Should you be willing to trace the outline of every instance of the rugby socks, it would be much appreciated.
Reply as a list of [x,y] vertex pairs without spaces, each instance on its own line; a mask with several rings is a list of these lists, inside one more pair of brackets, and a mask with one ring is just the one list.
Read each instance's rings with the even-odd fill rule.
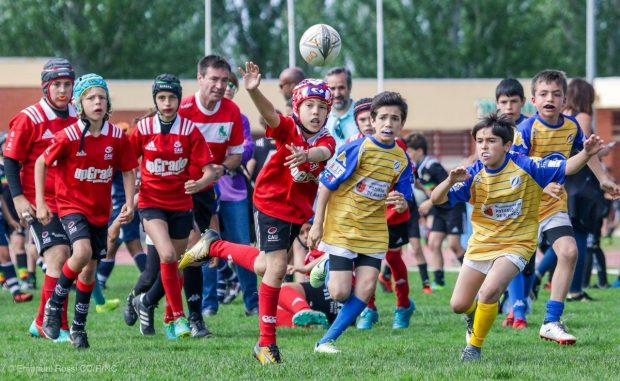
[[155,281],[145,294],[142,300],[145,306],[151,306],[155,305],[165,296],[165,292],[161,276],[161,274],[158,274]]
[[377,309],[375,302],[375,295],[373,292],[373,294],[370,298],[367,304],[367,307],[376,311]]
[[115,259],[102,259],[98,265],[97,270],[97,279],[101,286],[105,287],[107,281],[114,267],[115,263]]
[[481,348],[485,339],[491,328],[498,313],[498,303],[485,304],[478,301],[473,323],[473,331],[469,343],[470,344],[476,347]]
[[168,324],[169,322],[174,321],[174,318],[171,306],[170,305],[166,300],[165,302],[165,310],[163,319],[164,323],[164,324]]
[[285,287],[287,286],[281,288],[279,295],[278,302],[278,306],[294,314],[301,311],[311,309],[310,305],[306,301],[305,297],[292,287]]
[[[230,258],[236,264],[254,273],[254,263],[260,252],[258,248],[249,245],[237,244],[222,240],[217,240],[211,244],[209,251],[209,256],[217,257],[226,260]],[[275,312],[272,316],[275,316]]]
[[180,281],[178,273],[178,262],[164,263],[163,261],[160,265],[161,279],[166,296],[166,298],[172,309],[174,319],[185,315],[183,309],[183,305],[181,295],[181,290]]
[[88,313],[90,300],[92,291],[95,286],[96,281],[93,281],[93,283],[89,284],[82,283],[82,281],[78,279],[76,286],[76,297],[74,313],[74,317],[72,327],[72,331],[84,331],[85,329],[86,321]]
[[106,303],[106,300],[104,296],[100,285],[99,282],[94,282],[94,287],[92,291],[92,297],[94,300],[96,305],[102,305]]
[[355,320],[359,316],[366,306],[367,304],[352,293],[343,306],[332,325],[330,327],[325,335],[317,343],[322,344],[332,340],[336,340]]
[[28,266],[27,262],[28,262],[26,253],[16,253],[15,256],[17,267],[17,276],[18,274],[20,280],[24,280],[28,279]]
[[276,320],[278,301],[281,288],[269,286],[265,282],[261,282],[259,289],[259,329],[260,333],[258,343],[259,346],[268,346],[276,343]]
[[419,263],[418,268],[422,282],[422,285],[425,286],[430,284],[430,282],[428,272],[428,267],[426,263],[422,264],[420,264]]
[[549,300],[546,304],[546,313],[544,319],[544,324],[551,322],[556,322],[560,321],[560,318],[563,313],[564,307],[564,303],[559,301]]
[[38,326],[42,326],[43,321],[44,309],[48,299],[50,298],[54,291],[55,286],[59,279],[50,276],[46,274],[44,277],[43,285],[41,291],[41,295],[39,309],[35,321]]
[[435,284],[442,286],[445,286],[444,270],[436,270],[432,273],[434,274]]
[[134,261],[140,272],[141,273],[145,271],[147,260],[147,255],[143,252],[141,252],[136,254],[133,258]]
[[515,320],[520,318],[525,320],[526,298],[524,292],[524,277],[522,272],[519,272],[508,285],[508,289],[509,303],[513,311]]
[[476,300],[474,300],[471,305],[464,313],[466,315],[471,316],[476,310],[478,303],[478,301]]
[[52,295],[49,301],[58,307],[64,304],[64,300],[65,301],[70,290],[71,286],[79,274],[79,270],[78,273],[70,268],[66,261],[63,266],[61,275],[56,284]]
[[287,310],[278,306],[276,316],[277,322],[277,326],[280,327],[292,327],[294,326],[292,320],[294,314]]
[[[160,260],[159,255],[157,251],[153,245],[147,245],[146,269],[140,275],[134,287],[135,296],[146,292],[151,288],[155,281],[158,277],[160,268]],[[162,295],[163,297],[163,287],[162,289]],[[157,300],[158,301],[161,297],[161,295]],[[161,280],[160,285],[161,287]]]
[[203,281],[202,267],[194,267],[190,266],[183,270],[184,282],[183,286],[188,307],[189,314],[195,313],[200,317],[201,312]]
[[6,285],[9,289],[12,295],[14,296],[19,293],[20,293],[20,289],[19,284],[15,270],[13,265],[10,261],[6,263],[1,265],[0,264],[1,271],[4,273],[6,281]]
[[389,249],[386,255],[386,260],[391,269],[393,276],[393,280],[397,300],[396,307],[408,308],[410,303],[409,300],[409,288],[407,276],[407,269],[401,254],[401,248],[396,249]]

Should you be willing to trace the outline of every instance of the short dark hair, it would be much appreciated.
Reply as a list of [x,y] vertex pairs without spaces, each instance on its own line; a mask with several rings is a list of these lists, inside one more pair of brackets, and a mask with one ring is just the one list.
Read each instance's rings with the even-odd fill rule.
[[403,123],[406,121],[408,109],[408,106],[406,102],[399,93],[395,92],[385,91],[378,94],[373,98],[370,109],[370,115],[373,120],[376,118],[378,109],[385,106],[395,106],[399,108],[401,112],[401,118]]
[[546,69],[536,74],[532,80],[532,95],[535,95],[538,83],[540,82],[545,83],[553,82],[561,86],[563,90],[565,96],[567,92],[567,80],[565,72],[558,70],[550,69]]
[[200,75],[203,76],[205,75],[208,67],[219,69],[225,69],[232,73],[231,67],[226,59],[219,55],[213,54],[204,57],[198,62],[198,66],[197,70]]
[[346,80],[347,86],[350,90],[352,87],[352,76],[350,70],[345,67],[336,67],[329,70],[326,75],[326,78],[330,76],[335,75],[342,74],[342,73],[346,74]]
[[485,128],[492,128],[492,134],[501,138],[503,144],[514,141],[514,135],[516,128],[516,126],[511,118],[503,114],[496,110],[480,118],[477,124],[472,128],[472,135],[475,140],[477,132]]
[[428,146],[426,138],[420,133],[412,133],[407,136],[405,140],[407,148],[410,148],[415,150],[418,149],[422,149],[425,156],[426,155],[427,155],[428,150]]
[[524,90],[522,85],[517,79],[511,78],[505,78],[496,86],[495,97],[497,102],[502,95],[509,97],[515,96],[519,96],[521,100],[525,100]]

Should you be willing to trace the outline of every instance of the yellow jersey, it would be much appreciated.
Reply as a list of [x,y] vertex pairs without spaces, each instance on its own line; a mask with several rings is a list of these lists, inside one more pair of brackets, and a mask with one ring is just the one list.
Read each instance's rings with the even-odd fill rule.
[[320,177],[320,182],[332,192],[327,204],[322,242],[362,254],[373,254],[386,252],[388,248],[388,231],[385,199],[392,188],[401,192],[407,200],[412,200],[412,169],[407,155],[403,149],[396,144],[386,145],[380,143],[373,137],[368,135],[343,146],[333,162],[329,164]]
[[467,181],[455,184],[448,193],[449,202],[453,204],[464,200],[474,206],[471,218],[473,233],[468,242],[465,257],[471,260],[487,260],[494,259],[503,254],[516,254],[529,261],[536,249],[539,222],[538,217],[542,191],[551,182],[565,183],[565,160],[542,160],[536,161],[526,156],[511,152],[507,154],[504,162],[500,168],[495,170],[487,169],[479,160],[467,169],[471,177]]

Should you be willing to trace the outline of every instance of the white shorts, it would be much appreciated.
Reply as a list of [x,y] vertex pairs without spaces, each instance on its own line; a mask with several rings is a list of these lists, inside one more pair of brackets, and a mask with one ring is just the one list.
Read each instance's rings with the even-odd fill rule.
[[354,252],[345,248],[333,245],[328,244],[322,241],[321,241],[317,249],[320,250],[327,254],[342,257],[353,260],[359,256],[357,255],[363,255],[381,260],[383,260],[385,256],[385,252],[377,253],[372,253],[368,254],[364,253],[362,254]]
[[487,275],[493,265],[494,261],[501,257],[504,257],[511,261],[519,270],[519,272],[523,271],[527,263],[527,261],[523,257],[513,254],[507,253],[501,255],[494,259],[476,261],[465,258],[463,261],[463,265],[467,265],[467,266],[484,274]]
[[569,216],[567,212],[557,212],[541,221],[539,224],[538,236],[541,237],[542,233],[553,228],[564,226],[568,226],[572,228],[572,224]]

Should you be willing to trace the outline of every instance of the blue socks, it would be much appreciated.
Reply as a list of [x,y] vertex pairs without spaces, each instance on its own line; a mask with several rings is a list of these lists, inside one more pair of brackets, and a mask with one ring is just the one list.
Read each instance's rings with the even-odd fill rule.
[[140,252],[133,257],[134,261],[139,269],[140,273],[144,272],[145,268],[146,268],[147,256],[144,252]]
[[564,303],[559,301],[549,300],[546,305],[546,313],[544,319],[544,323],[555,322],[560,321],[560,318],[563,313],[564,307]]
[[325,343],[331,340],[336,340],[355,320],[361,313],[367,305],[367,303],[359,299],[352,293],[348,300],[344,304],[341,310],[338,314],[334,322],[324,336],[320,339],[318,343],[321,344]]
[[513,310],[515,320],[519,318],[524,319],[525,317],[526,299],[524,291],[524,277],[522,272],[519,272],[508,285],[509,300],[509,304]]

